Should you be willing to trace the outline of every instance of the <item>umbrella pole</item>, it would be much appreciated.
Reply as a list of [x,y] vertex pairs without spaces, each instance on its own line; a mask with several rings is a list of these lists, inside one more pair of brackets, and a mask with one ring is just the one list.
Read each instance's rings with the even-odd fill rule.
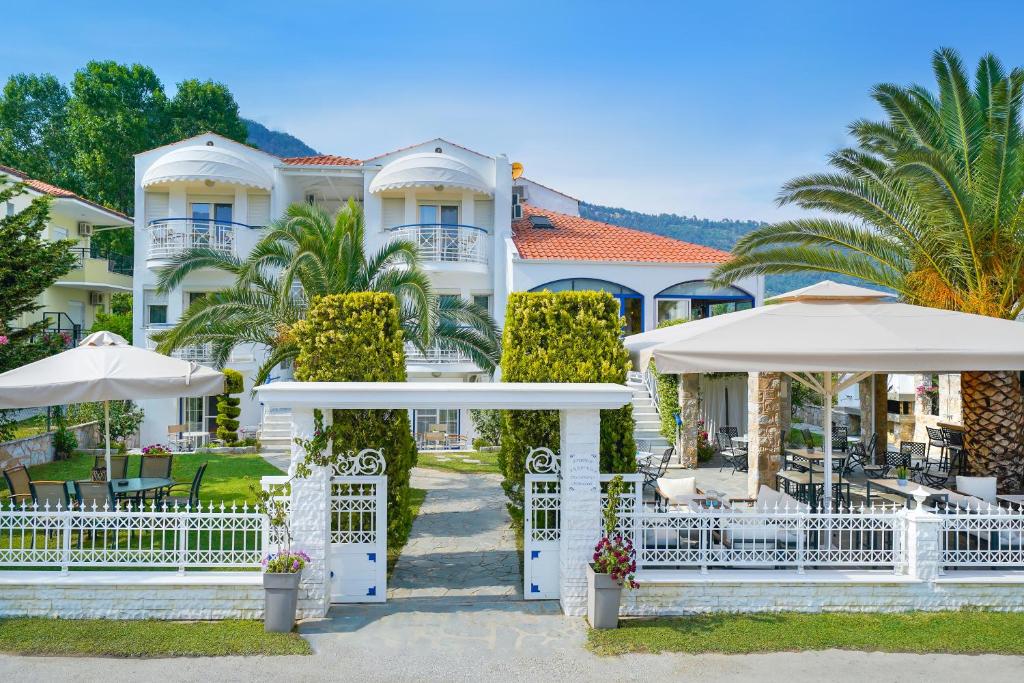
[[831,510],[832,494],[831,482],[832,464],[832,399],[833,395],[832,382],[833,378],[831,370],[824,373],[823,430],[823,450],[824,454],[823,493],[823,508],[826,512]]
[[106,477],[108,482],[111,481],[111,464],[110,441],[110,424],[109,401],[108,399],[104,404],[105,436],[105,457]]

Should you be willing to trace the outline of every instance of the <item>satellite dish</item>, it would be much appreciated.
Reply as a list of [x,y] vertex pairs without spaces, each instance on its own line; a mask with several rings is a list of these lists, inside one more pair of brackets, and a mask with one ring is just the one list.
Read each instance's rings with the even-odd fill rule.
[[512,162],[512,179],[515,180],[521,177],[523,173],[524,169],[523,164],[519,162]]

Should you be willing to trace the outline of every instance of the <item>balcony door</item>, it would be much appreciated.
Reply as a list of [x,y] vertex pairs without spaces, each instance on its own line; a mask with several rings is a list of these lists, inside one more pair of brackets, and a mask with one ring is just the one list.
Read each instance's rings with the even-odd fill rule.
[[229,203],[191,202],[191,216],[193,224],[193,231],[198,235],[213,235],[216,242],[221,242],[228,231],[230,231],[233,218],[233,206]]
[[431,204],[421,204],[419,208],[420,214],[420,222],[423,226],[420,231],[420,247],[422,251],[426,252],[431,260],[450,261],[457,261],[459,257],[458,229],[459,219],[459,205]]

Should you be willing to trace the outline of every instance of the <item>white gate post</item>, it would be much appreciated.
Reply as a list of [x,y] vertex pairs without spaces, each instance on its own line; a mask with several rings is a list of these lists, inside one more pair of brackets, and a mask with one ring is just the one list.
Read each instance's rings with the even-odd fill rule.
[[601,532],[600,466],[599,459],[600,435],[600,412],[596,409],[562,409],[560,414],[561,518],[560,553],[560,601],[563,612],[570,616],[581,616],[586,613],[587,597],[586,565],[592,560],[594,549]]
[[[291,479],[291,525],[293,549],[305,551],[311,558],[303,572],[300,586],[298,613],[301,618],[320,617],[327,615],[329,603],[329,554],[330,528],[329,521],[330,499],[330,469],[322,466],[311,466],[312,471],[309,477]],[[294,407],[292,411],[292,457],[289,474],[294,475],[297,464],[305,460],[305,450],[294,442],[294,438],[311,439],[314,432],[314,417],[312,408]],[[330,411],[324,411],[325,428],[330,422]]]

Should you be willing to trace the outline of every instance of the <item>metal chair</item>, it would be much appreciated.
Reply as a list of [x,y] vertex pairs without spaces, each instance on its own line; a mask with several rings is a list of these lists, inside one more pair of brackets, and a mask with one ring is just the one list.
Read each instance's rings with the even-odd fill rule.
[[720,473],[727,464],[732,468],[732,473],[739,471],[747,472],[747,450],[737,447],[732,444],[731,438],[724,433],[720,431],[716,434],[716,438],[722,459],[720,469]]
[[907,467],[914,467],[914,462],[919,461],[918,469],[922,469],[927,462],[927,442],[902,441],[900,445],[900,454],[909,454],[912,463]]
[[86,511],[97,510],[115,510],[118,506],[111,482],[75,481],[74,484],[76,500],[79,508]]
[[[111,469],[110,480],[127,478],[128,462],[128,455],[110,455]],[[105,456],[96,456],[94,460],[94,472],[101,471],[105,471]]]
[[141,458],[139,474],[139,478],[170,478],[172,463],[172,455],[146,455]]
[[187,425],[183,424],[177,424],[167,426],[168,445],[174,450],[181,451],[186,451],[190,441],[182,435],[189,431]]
[[842,426],[835,426],[832,431],[832,446],[833,450],[837,449],[845,453],[849,447],[848,434],[848,427]]
[[[887,451],[884,463],[880,464],[870,464],[863,467],[866,478],[884,478],[889,474],[890,470],[900,467],[910,468],[912,461],[911,448],[904,450],[901,443],[901,452]],[[909,445],[915,442],[904,442]]]
[[813,448],[814,444],[814,439],[811,430],[807,428],[802,428],[800,432],[804,442],[805,447],[809,448]]
[[949,465],[947,469],[951,472],[963,473],[964,465],[963,461],[965,454],[963,432],[946,428],[942,428],[943,436],[946,446],[946,450],[949,461]]
[[737,427],[725,426],[720,426],[717,431],[720,434],[725,434],[731,439],[735,437],[739,436],[738,429]]
[[18,465],[9,469],[5,469],[3,473],[6,481],[12,503],[18,504],[31,502],[33,499],[31,488],[31,477],[26,467],[22,465]]
[[940,451],[939,464],[939,469],[948,469],[947,455],[947,445],[943,430],[940,428],[926,427],[928,439],[926,446],[926,461],[931,462],[930,452],[932,447],[938,447]]
[[669,462],[674,452],[674,447],[670,446],[665,450],[656,464],[640,467],[637,471],[644,476],[643,488],[651,487],[655,487],[658,479],[664,475],[667,470]]
[[29,483],[32,494],[32,500],[39,509],[59,510],[68,510],[70,506],[70,498],[64,481],[47,481],[40,480]]
[[[188,510],[198,509],[199,505],[199,493],[202,480],[208,464],[204,462],[198,469],[191,482],[178,482],[167,488],[159,502],[170,507],[176,507],[190,509]],[[188,496],[178,496],[172,495],[175,489],[186,488],[188,488]]]

